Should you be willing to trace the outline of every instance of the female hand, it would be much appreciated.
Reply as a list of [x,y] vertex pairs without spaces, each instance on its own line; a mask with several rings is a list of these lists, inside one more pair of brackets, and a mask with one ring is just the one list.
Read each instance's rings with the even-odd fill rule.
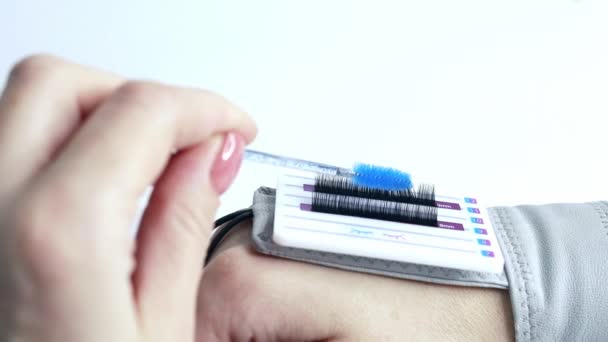
[[[35,56],[18,63],[11,73],[0,103],[0,341],[193,341],[196,297],[208,240],[220,193],[229,185],[238,168],[244,145],[255,139],[256,127],[247,115],[221,97],[201,90],[172,87],[149,82],[135,82],[47,56]],[[143,218],[137,242],[129,231],[137,208],[138,199],[150,184],[155,184],[155,190]]]

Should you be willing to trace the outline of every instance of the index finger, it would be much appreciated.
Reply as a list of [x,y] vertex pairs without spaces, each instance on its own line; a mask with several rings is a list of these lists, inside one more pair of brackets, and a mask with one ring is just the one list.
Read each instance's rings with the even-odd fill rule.
[[11,73],[5,90],[0,98],[0,175],[0,197],[4,197],[21,187],[37,174],[52,158],[55,153],[70,137],[88,114],[124,81],[121,77],[105,71],[93,69],[51,56],[36,55],[24,59],[15,65]]
[[257,131],[253,120],[244,112],[219,95],[198,89],[173,87],[149,82],[128,82],[116,90],[90,117],[75,135],[50,168],[45,180],[60,187],[62,193],[69,197],[64,199],[67,203],[74,204],[90,202],[91,194],[106,194],[95,198],[110,197],[120,203],[126,200],[133,202],[161,173],[173,152],[202,143],[215,135],[230,131],[240,133],[248,144],[253,140]]

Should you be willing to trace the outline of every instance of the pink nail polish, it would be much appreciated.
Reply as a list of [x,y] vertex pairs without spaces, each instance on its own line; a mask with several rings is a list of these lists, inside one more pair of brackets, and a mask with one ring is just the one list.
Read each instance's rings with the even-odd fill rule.
[[235,133],[228,133],[225,136],[222,148],[218,154],[212,168],[211,175],[211,181],[217,192],[221,194],[227,190],[234,180],[241,166],[244,151],[245,141],[241,136]]

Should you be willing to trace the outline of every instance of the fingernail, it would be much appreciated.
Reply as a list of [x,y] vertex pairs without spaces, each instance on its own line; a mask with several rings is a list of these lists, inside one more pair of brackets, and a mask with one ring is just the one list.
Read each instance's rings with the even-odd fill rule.
[[244,151],[245,141],[241,136],[235,133],[227,133],[224,138],[223,145],[216,158],[211,170],[211,181],[216,191],[221,194],[225,192],[234,180],[241,165]]

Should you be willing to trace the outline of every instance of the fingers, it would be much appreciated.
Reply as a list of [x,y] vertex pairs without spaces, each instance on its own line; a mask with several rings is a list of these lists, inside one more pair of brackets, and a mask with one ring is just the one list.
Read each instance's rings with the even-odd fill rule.
[[[74,245],[81,246],[83,241],[106,245],[112,255],[124,252],[125,241],[129,240],[127,228],[133,220],[138,198],[150,184],[155,182],[166,165],[173,151],[195,146],[222,132],[233,131],[239,133],[248,143],[255,135],[255,126],[246,115],[221,97],[207,92],[148,83],[128,83],[118,89],[91,115],[34,185],[46,197],[52,197],[64,208],[69,208],[69,214],[62,217],[59,230],[52,233],[74,240]],[[87,235],[94,235],[94,240]],[[114,213],[105,215],[99,213]]]
[[[132,327],[140,323],[151,329],[162,319],[156,312],[175,311],[174,327],[192,327],[192,318],[180,312],[194,312],[194,299],[206,248],[205,244],[220,194],[225,190],[236,172],[235,168],[226,166],[230,155],[242,156],[243,146],[254,138],[257,128],[245,113],[218,95],[199,90],[166,86],[149,82],[127,82],[45,57],[39,57],[22,62],[12,73],[7,90],[0,104],[0,200],[10,199],[0,205],[6,214],[1,223],[17,264],[25,301],[33,300],[32,313],[42,322],[79,317],[84,323],[74,327],[77,336],[85,336],[95,322],[108,322],[119,327],[121,321]],[[139,196],[161,177],[143,221],[136,263],[133,259],[133,243],[129,231]],[[135,324],[137,314],[139,310],[152,318]],[[220,141],[229,132],[228,146],[222,150]],[[29,298],[31,293],[44,298]],[[214,165],[217,154],[221,163]],[[152,333],[166,334],[167,329]]]
[[207,92],[190,89],[168,87],[160,84],[144,83],[128,83],[120,88],[99,108],[76,134],[54,164],[51,180],[60,184],[69,182],[70,191],[75,199],[83,199],[93,193],[103,192],[119,201],[134,201],[148,185],[154,182],[166,165],[168,159],[173,151],[199,144],[214,135],[229,131],[235,131],[242,135],[248,143],[256,134],[254,122],[242,111],[219,96]]
[[[199,275],[196,269],[202,268],[205,247],[202,243],[214,216],[219,194],[226,185],[225,179],[217,184],[211,184],[212,169],[209,158],[215,158],[208,143],[230,131],[243,136],[244,144],[255,137],[255,126],[245,114],[219,96],[198,90],[173,88],[151,83],[129,83],[116,89],[90,116],[53,161],[29,188],[29,197],[45,208],[45,215],[34,223],[35,233],[26,233],[31,250],[45,248],[45,260],[38,260],[37,272],[45,273],[45,265],[60,266],[62,274],[70,274],[70,284],[88,284],[94,279],[95,286],[82,287],[83,294],[96,299],[99,289],[124,287],[121,294],[130,293],[130,284],[125,283],[134,269],[139,299],[134,304],[149,313],[155,310],[162,312],[171,308],[194,312],[193,304]],[[143,221],[142,240],[135,268],[132,261],[132,242],[129,233],[138,198],[149,184],[154,183],[167,167],[151,202],[151,207]],[[160,322],[157,314],[144,323],[152,330]],[[66,277],[54,286],[57,292],[69,288]],[[173,151],[177,151],[174,163],[169,163]],[[187,320],[181,322],[175,323],[189,325]],[[157,300],[150,303],[142,303],[146,300]]]
[[122,79],[109,73],[93,70],[49,56],[35,56],[24,59],[14,67],[8,80],[7,87],[0,101],[0,175],[0,199],[12,190],[20,187],[47,162],[67,139],[86,114],[92,110],[98,103],[121,83]]
[[[192,340],[194,329],[194,316],[197,291],[208,241],[218,203],[216,189],[225,189],[238,169],[242,155],[243,145],[235,135],[229,135],[224,138],[217,137],[200,146],[179,153],[175,156],[157,184],[149,205],[143,219],[138,240],[137,261],[138,266],[134,278],[134,290],[143,324],[150,324],[143,329],[149,336],[145,340],[162,340],[185,341]],[[212,173],[211,179],[202,175]]]

